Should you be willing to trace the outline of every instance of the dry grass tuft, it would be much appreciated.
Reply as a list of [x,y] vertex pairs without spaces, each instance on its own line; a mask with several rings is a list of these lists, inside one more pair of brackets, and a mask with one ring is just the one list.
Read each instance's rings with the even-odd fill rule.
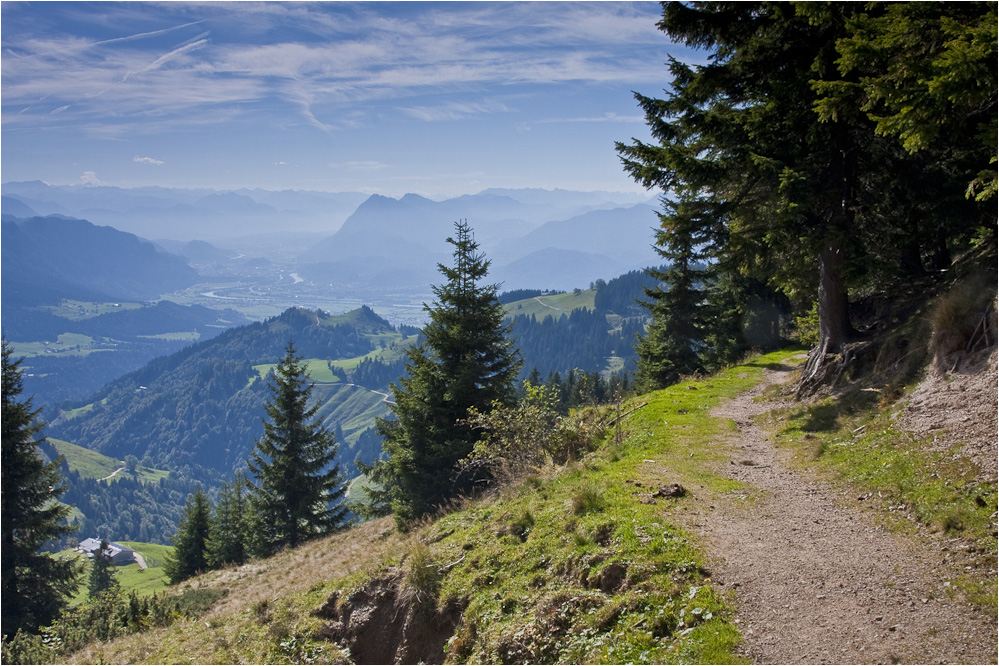
[[949,291],[938,298],[930,314],[930,318],[933,329],[932,348],[939,363],[955,352],[969,351],[983,341],[987,347],[996,343],[996,285],[994,277],[978,276],[957,282]]

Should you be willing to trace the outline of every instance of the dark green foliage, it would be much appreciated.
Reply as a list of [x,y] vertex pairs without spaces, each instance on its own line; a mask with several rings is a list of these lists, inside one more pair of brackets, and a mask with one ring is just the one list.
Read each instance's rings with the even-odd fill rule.
[[107,539],[102,539],[99,550],[93,553],[88,584],[88,594],[91,599],[98,597],[103,593],[117,588],[118,584],[115,567],[111,557]]
[[636,356],[634,346],[635,336],[644,330],[648,317],[638,300],[644,289],[654,286],[658,282],[643,271],[634,271],[606,282],[599,280],[595,283],[594,309],[590,310],[579,308],[567,315],[547,316],[540,320],[534,316],[516,315],[511,320],[510,335],[524,360],[522,378],[536,370],[538,374],[531,383],[538,386],[541,377],[557,372],[564,376],[569,372],[606,373],[610,357],[620,358],[623,373],[634,372]]
[[[832,356],[862,335],[855,323],[878,309],[874,297],[886,302],[903,295],[925,271],[949,266],[951,254],[972,242],[995,237],[995,208],[960,200],[969,182],[977,177],[979,194],[988,197],[989,177],[980,171],[995,150],[995,5],[895,3],[668,2],[659,25],[674,42],[708,51],[700,66],[671,59],[672,86],[665,100],[637,95],[656,143],[617,144],[626,169],[637,181],[666,193],[658,246],[689,263],[703,256],[715,275],[702,278],[703,298],[677,296],[678,305],[660,308],[662,334],[646,343],[646,356],[680,359],[723,359],[739,351],[735,325],[772,338],[774,320],[747,323],[746,315],[771,306],[792,305],[800,316],[818,303],[818,343],[803,374],[803,389],[822,381]],[[910,124],[942,123],[931,131],[938,153],[908,154],[889,133],[917,140]],[[993,137],[972,150],[958,126]],[[946,46],[929,46],[934,29],[953,38]],[[682,265],[668,286],[688,285]],[[948,60],[960,52],[968,56],[969,69]],[[974,108],[972,116],[959,121],[953,108]],[[904,99],[928,102],[909,113]],[[781,298],[759,293],[763,285],[781,292]],[[941,97],[931,99],[953,83],[955,87]]]
[[503,327],[503,309],[497,298],[497,285],[482,285],[490,264],[478,251],[468,223],[455,223],[455,237],[447,239],[454,247],[454,266],[438,265],[447,282],[434,288],[436,302],[426,308],[431,320],[423,330],[424,339],[407,352],[407,374],[393,387],[395,420],[378,422],[387,458],[368,468],[372,479],[382,487],[371,496],[382,507],[393,511],[400,526],[430,512],[456,496],[474,489],[476,479],[470,476],[456,477],[457,463],[469,454],[478,435],[465,421],[472,407],[486,413],[494,403],[509,405],[514,401],[514,380],[521,366]]
[[210,567],[217,568],[230,564],[241,564],[246,561],[248,554],[246,545],[251,537],[248,526],[248,512],[249,508],[245,492],[247,482],[244,474],[239,471],[233,481],[223,485],[220,490],[210,524],[207,542],[207,560]]
[[295,347],[289,341],[283,358],[270,378],[271,399],[266,406],[263,436],[256,440],[256,447],[249,460],[249,468],[254,477],[250,485],[251,503],[256,519],[255,544],[262,553],[272,552],[284,546],[294,547],[303,542],[341,527],[347,513],[341,501],[347,489],[339,465],[334,463],[340,445],[316,417],[319,406],[309,404],[312,390],[302,358],[296,354]]
[[0,551],[2,634],[12,636],[20,629],[33,630],[55,617],[76,589],[78,571],[74,562],[57,560],[38,551],[44,543],[70,533],[74,530],[65,524],[70,508],[55,501],[63,493],[58,460],[45,464],[38,449],[37,436],[44,425],[37,420],[38,411],[33,409],[31,398],[21,399],[22,385],[20,362],[12,360],[10,346],[2,339],[2,485],[0,489],[0,527],[3,536]]
[[821,97],[816,106],[823,118],[836,119],[840,114],[864,112],[875,123],[878,134],[896,137],[909,153],[928,152],[938,161],[967,163],[967,173],[976,177],[968,185],[968,193],[983,200],[996,194],[997,95],[996,49],[997,19],[995,2],[929,3],[904,2],[873,4],[849,20],[850,34],[836,44],[840,57],[837,64],[841,73],[855,73],[857,77],[847,81],[818,81],[815,88]]
[[644,291],[649,300],[645,304],[653,318],[645,334],[639,338],[636,348],[638,355],[638,382],[647,389],[661,388],[677,382],[681,376],[704,371],[704,362],[701,356],[709,324],[703,284],[706,271],[697,261],[700,257],[695,249],[696,239],[677,233],[670,236],[660,230],[657,238],[660,243],[659,253],[672,262],[666,270],[649,270],[649,274],[661,282],[655,287]]
[[68,486],[62,500],[74,506],[84,514],[80,530],[83,535],[108,534],[119,540],[158,543],[169,543],[176,532],[186,499],[194,492],[200,483],[210,486],[221,485],[220,475],[189,468],[172,472],[169,476],[153,483],[120,474],[113,483],[80,477],[77,472],[64,473]]
[[175,584],[209,569],[207,548],[211,515],[210,501],[206,493],[200,487],[188,499],[174,539],[175,550],[172,556],[167,559],[164,569],[171,583]]

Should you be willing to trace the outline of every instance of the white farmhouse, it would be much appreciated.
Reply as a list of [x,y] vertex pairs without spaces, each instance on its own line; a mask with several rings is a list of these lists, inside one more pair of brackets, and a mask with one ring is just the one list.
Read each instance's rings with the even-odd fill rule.
[[[105,551],[105,555],[109,556],[114,564],[119,565],[126,565],[135,561],[135,555],[134,551],[122,545],[112,542],[108,542],[108,547]],[[88,538],[81,542],[76,550],[87,555],[87,557],[92,559],[95,553],[100,550],[101,539]]]

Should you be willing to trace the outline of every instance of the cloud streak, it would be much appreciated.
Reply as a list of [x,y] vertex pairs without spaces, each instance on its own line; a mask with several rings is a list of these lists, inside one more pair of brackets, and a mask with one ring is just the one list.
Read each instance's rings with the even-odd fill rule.
[[[283,115],[328,133],[353,124],[342,120],[360,106],[391,103],[412,118],[432,122],[465,118],[504,110],[466,101],[444,106],[414,102],[431,93],[479,94],[484,86],[550,86],[629,81],[638,84],[662,79],[664,58],[649,57],[650,50],[664,45],[651,20],[647,4],[601,3],[459,3],[445,11],[416,3],[405,17],[383,16],[374,5],[278,3],[274,5],[193,5],[168,3],[153,7],[168,27],[98,41],[75,35],[25,34],[5,29],[5,52],[19,55],[3,59],[3,123],[7,127],[76,123],[115,125],[137,131],[160,131],[165,124],[179,126],[203,122],[204,113],[239,107],[239,115]],[[267,35],[283,35],[294,28],[312,37],[293,41],[266,41]],[[163,48],[163,38],[186,34],[185,41]],[[211,17],[177,22],[203,12]]]

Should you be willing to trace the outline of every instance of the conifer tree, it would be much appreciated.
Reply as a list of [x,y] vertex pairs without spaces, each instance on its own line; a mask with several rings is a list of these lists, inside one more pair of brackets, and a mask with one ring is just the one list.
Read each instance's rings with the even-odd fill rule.
[[61,484],[58,460],[45,464],[38,450],[38,434],[45,425],[37,420],[40,410],[32,409],[32,398],[20,399],[23,390],[21,360],[13,361],[11,348],[4,338],[2,342],[2,483],[0,487],[0,530],[2,534],[0,553],[2,588],[0,599],[2,606],[2,633],[11,637],[20,629],[33,630],[52,621],[76,591],[79,570],[73,562],[58,560],[38,551],[44,543],[70,533],[76,529],[64,524],[71,508],[55,501],[65,489]]
[[245,493],[247,480],[244,473],[240,470],[232,482],[223,485],[219,492],[218,498],[210,524],[207,542],[207,560],[210,567],[217,568],[230,564],[241,564],[247,560],[247,542],[250,535],[248,529],[248,505]]
[[91,569],[88,582],[88,596],[95,599],[102,593],[118,587],[118,583],[115,566],[112,560],[107,539],[101,539],[99,550],[93,553],[93,558],[91,564]]
[[164,569],[170,581],[174,584],[208,570],[207,547],[211,509],[209,498],[202,489],[198,488],[187,500],[183,515],[179,521],[177,533],[174,538],[174,552],[172,556],[168,556]]
[[273,373],[271,387],[272,397],[266,408],[263,436],[259,439],[248,463],[249,468],[256,480],[249,483],[251,502],[255,516],[256,554],[265,554],[285,546],[294,547],[307,540],[340,528],[345,521],[347,510],[342,501],[346,491],[344,476],[335,460],[340,446],[316,416],[320,405],[309,405],[313,385],[308,379],[303,359],[297,355],[293,344],[289,341],[285,355]]
[[[704,347],[709,325],[703,285],[708,273],[699,262],[703,257],[696,247],[703,240],[696,231],[674,223],[668,215],[662,215],[663,227],[657,233],[657,252],[670,263],[666,269],[647,269],[648,274],[661,282],[653,288],[644,288],[645,294],[650,300],[642,302],[649,310],[653,318],[645,334],[639,337],[636,349],[638,356],[638,382],[647,389],[661,388],[676,383],[682,375],[688,375],[704,369],[701,351]],[[681,217],[683,207],[664,199],[663,204],[677,218]]]
[[467,422],[470,409],[488,413],[493,404],[513,405],[515,397],[514,381],[522,365],[518,353],[513,349],[503,325],[504,311],[497,297],[497,285],[482,284],[490,264],[478,250],[468,222],[456,222],[454,236],[446,239],[453,247],[453,266],[437,265],[447,282],[434,288],[435,302],[424,307],[431,319],[423,330],[424,340],[407,351],[407,375],[392,385],[395,420],[381,420],[378,425],[387,459],[362,467],[383,490],[370,493],[378,507],[393,511],[400,526],[439,507],[453,497],[471,490],[478,479],[456,476],[458,462],[470,453],[479,436]]

